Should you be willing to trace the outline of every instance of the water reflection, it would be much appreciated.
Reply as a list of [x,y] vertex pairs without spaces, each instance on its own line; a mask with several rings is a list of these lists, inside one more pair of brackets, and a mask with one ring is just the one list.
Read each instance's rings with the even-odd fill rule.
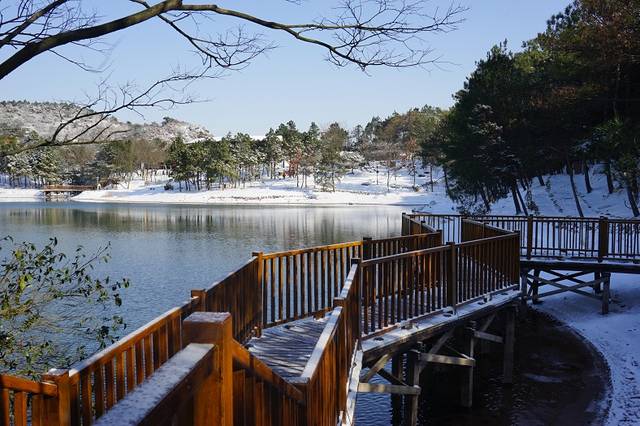
[[137,326],[186,299],[190,289],[206,287],[217,277],[229,272],[247,260],[252,251],[261,250],[266,252],[360,239],[364,236],[384,236],[395,235],[399,232],[401,207],[235,207],[167,206],[61,203],[13,203],[0,205],[0,235],[12,235],[15,239],[42,243],[53,236],[57,237],[63,250],[69,251],[81,244],[91,251],[110,242],[112,261],[98,270],[114,277],[128,276],[134,285],[126,293],[124,302],[125,316],[130,326]]

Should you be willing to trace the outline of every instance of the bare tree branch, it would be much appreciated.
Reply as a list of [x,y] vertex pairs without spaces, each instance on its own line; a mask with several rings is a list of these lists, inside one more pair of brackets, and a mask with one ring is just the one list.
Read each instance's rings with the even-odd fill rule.
[[[427,0],[342,0],[332,16],[325,16],[298,23],[287,23],[252,15],[244,11],[220,7],[216,4],[173,0],[121,0],[143,8],[108,22],[94,11],[88,12],[82,8],[82,0],[21,0],[15,5],[0,9],[0,80],[43,53],[51,53],[87,71],[105,71],[69,55],[68,50],[60,51],[61,47],[70,45],[106,54],[107,50],[97,46],[105,36],[157,18],[168,26],[194,50],[201,62],[196,71],[175,73],[138,91],[133,83],[119,86],[118,90],[109,89],[102,83],[95,98],[81,106],[76,115],[62,119],[59,127],[53,135],[39,142],[37,146],[90,143],[114,136],[109,134],[108,118],[117,111],[160,106],[166,107],[195,101],[173,86],[177,84],[186,85],[200,78],[220,75],[221,70],[240,69],[275,45],[259,33],[251,33],[246,27],[284,33],[297,41],[324,49],[330,62],[338,66],[353,64],[364,70],[378,66],[399,68],[438,63],[439,59],[424,39],[426,35],[453,31],[461,21],[465,7],[452,3],[445,9],[426,13]],[[212,17],[220,17],[240,24],[233,30],[226,24],[213,21]],[[78,122],[87,123],[83,131],[68,133]],[[160,94],[167,90],[179,93],[177,100]],[[295,5],[301,4],[301,0],[284,0]]]

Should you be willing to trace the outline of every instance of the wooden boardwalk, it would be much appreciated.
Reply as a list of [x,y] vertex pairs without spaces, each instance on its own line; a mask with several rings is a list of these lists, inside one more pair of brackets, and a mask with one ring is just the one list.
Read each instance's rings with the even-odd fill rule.
[[311,356],[314,348],[326,324],[327,318],[316,319],[312,317],[302,319],[265,329],[260,337],[252,337],[245,345],[251,354],[257,357],[282,377],[286,379],[300,377]]
[[[611,272],[640,273],[640,221],[578,218],[536,218],[489,216],[470,219],[454,215],[410,214],[402,217],[402,236],[375,240],[366,237],[359,241],[272,253],[255,252],[243,266],[205,289],[193,289],[189,299],[68,370],[50,370],[39,382],[0,374],[0,426],[34,425],[77,426],[128,424],[261,425],[307,425],[330,426],[353,423],[356,395],[360,392],[382,392],[405,397],[406,424],[416,424],[420,372],[432,363],[460,369],[461,405],[468,407],[472,402],[476,342],[483,341],[502,347],[504,364],[502,379],[506,384],[512,381],[515,311],[521,300],[536,299],[566,291],[590,296],[583,287],[603,287],[600,295],[605,313],[609,302],[609,277]],[[387,383],[370,383],[374,375],[382,377]],[[542,285],[556,288],[543,294],[537,290]],[[593,273],[593,281],[581,278]],[[393,371],[384,370],[390,360]]]

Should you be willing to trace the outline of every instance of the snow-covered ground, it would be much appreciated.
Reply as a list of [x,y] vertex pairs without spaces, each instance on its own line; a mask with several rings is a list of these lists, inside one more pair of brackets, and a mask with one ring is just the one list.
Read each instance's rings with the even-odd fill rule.
[[612,391],[610,396],[611,404],[606,425],[640,425],[640,276],[634,275],[613,274],[611,284],[613,302],[610,306],[610,314],[601,316],[599,302],[573,293],[567,293],[543,299],[535,308],[552,315],[573,328],[596,347],[601,352],[610,368]]
[[111,189],[95,191],[86,191],[73,199],[74,201],[91,202],[160,203],[173,204],[240,204],[287,205],[402,205],[426,208],[431,205],[448,206],[448,211],[452,211],[451,201],[447,198],[442,184],[434,185],[434,193],[423,186],[429,179],[423,170],[418,173],[422,176],[416,178],[417,191],[413,186],[413,178],[406,169],[399,170],[396,174],[391,176],[389,189],[386,184],[386,174],[382,166],[376,179],[375,168],[359,169],[344,176],[338,183],[334,192],[321,191],[310,177],[307,188],[299,186],[295,178],[269,180],[247,183],[245,187],[194,191],[179,191],[178,185],[174,183],[174,190],[164,191],[164,182],[146,186],[140,185],[140,181],[133,181],[129,189]]
[[[456,207],[446,194],[442,172],[436,169],[434,173],[435,184],[432,192],[429,182],[428,170],[419,170],[415,190],[412,175],[404,168],[391,177],[390,188],[387,188],[385,168],[379,165],[377,177],[374,164],[364,169],[356,169],[354,173],[348,173],[338,183],[335,192],[324,192],[315,186],[311,177],[306,188],[298,186],[295,178],[269,180],[247,183],[244,187],[180,192],[176,183],[173,190],[165,191],[164,184],[169,178],[161,176],[155,183],[147,184],[141,179],[134,179],[130,184],[121,184],[118,188],[93,191],[86,191],[73,199],[75,201],[96,202],[175,204],[230,204],[293,205],[404,205],[416,209],[436,213],[450,213],[456,211]],[[605,176],[599,173],[592,173],[591,178],[593,190],[589,195],[585,192],[583,176],[575,175],[581,204],[586,216],[598,216],[602,215],[628,217],[630,213],[625,192],[620,189],[612,194],[607,194]],[[538,214],[568,216],[577,214],[568,176],[563,174],[544,177],[547,185],[539,185],[535,180],[532,186],[532,199],[538,209],[530,213]],[[41,194],[37,190],[6,189],[0,188],[0,201],[14,201],[18,199],[41,199]],[[492,207],[492,213],[515,214],[511,196],[496,202]]]
[[36,201],[42,201],[42,194],[40,190],[34,189],[10,188],[6,188],[0,187],[0,201],[9,202]]

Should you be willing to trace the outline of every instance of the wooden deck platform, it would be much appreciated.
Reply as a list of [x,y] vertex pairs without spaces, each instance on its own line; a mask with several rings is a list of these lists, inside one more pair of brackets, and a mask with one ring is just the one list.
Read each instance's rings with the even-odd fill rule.
[[294,377],[300,377],[323,330],[326,324],[326,318],[317,319],[311,317],[264,329],[261,337],[250,339],[245,346],[257,357],[283,378],[287,380]]
[[[362,343],[363,359],[365,364],[379,358],[384,353],[404,352],[416,343],[443,333],[464,323],[495,312],[519,299],[521,294],[515,285],[513,289],[496,292],[490,299],[486,298],[475,299],[460,306],[456,313],[452,313],[450,309],[442,309],[416,318],[408,319],[401,323],[393,321],[394,325],[364,338]],[[326,324],[326,318],[316,319],[312,317],[264,329],[261,337],[250,339],[245,346],[257,357],[286,380],[300,377]]]
[[595,258],[584,258],[542,257],[537,257],[529,259],[522,257],[520,261],[521,267],[527,269],[549,269],[571,271],[610,272],[608,273],[621,273],[640,274],[640,260],[626,260],[622,259],[618,260],[614,259],[602,260]]
[[484,298],[470,301],[459,306],[455,313],[448,309],[443,310],[421,317],[407,321],[403,324],[397,324],[385,330],[381,333],[367,337],[362,340],[363,359],[364,365],[379,358],[385,354],[404,353],[415,344],[443,333],[462,324],[496,312],[506,306],[520,300],[520,290],[514,287],[513,289],[501,291],[493,295],[490,300]]

